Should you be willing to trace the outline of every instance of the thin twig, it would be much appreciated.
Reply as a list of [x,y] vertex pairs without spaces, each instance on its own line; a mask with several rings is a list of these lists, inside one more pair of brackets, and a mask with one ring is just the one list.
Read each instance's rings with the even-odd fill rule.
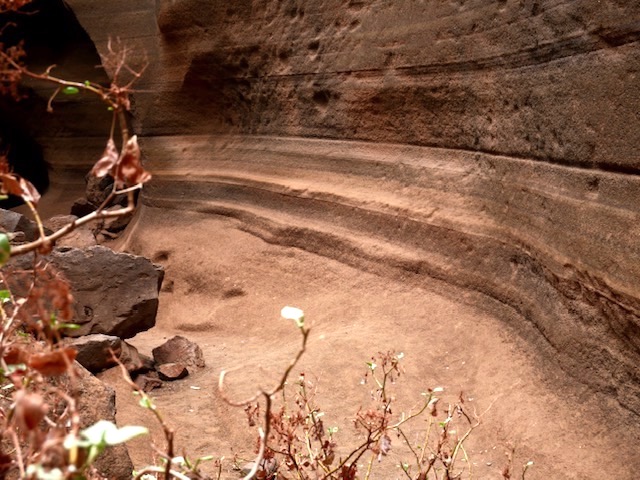
[[[150,473],[165,473],[166,469],[162,467],[152,466],[148,466],[137,472],[133,480],[140,480],[145,474]],[[170,476],[174,477],[180,480],[193,480],[186,475],[174,470],[168,469],[169,474],[166,478],[166,480],[170,479],[169,475]]]
[[303,324],[299,329],[302,335],[302,340],[301,345],[296,355],[290,362],[278,383],[270,390],[261,389],[254,395],[250,398],[240,402],[231,400],[224,392],[224,381],[227,371],[225,370],[221,371],[218,385],[220,394],[224,401],[230,405],[240,407],[253,403],[258,397],[263,396],[265,400],[264,427],[264,431],[259,431],[260,441],[260,448],[251,471],[245,476],[243,480],[249,480],[255,476],[261,463],[262,463],[269,436],[271,420],[271,412],[272,398],[275,394],[284,389],[288,377],[290,373],[305,352],[310,329],[305,328]]
[[135,209],[133,192],[128,192],[129,196],[127,206],[120,209],[108,211],[104,210],[99,211],[95,211],[80,218],[66,225],[59,230],[49,235],[29,243],[24,244],[11,247],[11,255],[20,255],[31,252],[48,243],[51,243],[68,234],[77,228],[89,222],[101,219],[122,216],[131,212]]

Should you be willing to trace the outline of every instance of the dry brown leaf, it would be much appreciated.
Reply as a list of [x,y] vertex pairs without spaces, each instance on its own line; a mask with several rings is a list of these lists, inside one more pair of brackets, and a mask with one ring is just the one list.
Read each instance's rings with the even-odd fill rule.
[[5,350],[3,354],[3,359],[7,365],[16,365],[26,363],[28,359],[28,353],[23,350],[20,346],[13,344],[15,345],[9,345]]
[[99,178],[103,177],[108,174],[113,174],[113,169],[117,163],[118,157],[118,152],[114,140],[110,138],[101,158],[96,163],[91,170],[91,174]]
[[126,142],[123,154],[117,169],[116,181],[117,181],[131,186],[146,182],[150,180],[151,176],[149,172],[145,171],[140,162],[140,151],[136,136],[135,135]]
[[40,194],[31,182],[14,174],[8,173],[0,173],[0,180],[2,183],[1,189],[2,193],[14,195],[20,197],[24,200],[32,203],[36,206],[40,198]]
[[32,183],[24,178],[20,178],[19,181],[20,187],[22,192],[20,196],[21,196],[23,200],[33,203],[35,205],[37,205],[40,199],[40,194]]
[[48,411],[48,407],[41,395],[34,393],[28,393],[23,390],[16,392],[15,399],[15,418],[19,427],[25,430],[30,431],[36,429],[47,413]]
[[10,172],[10,166],[8,162],[8,157],[7,159],[6,152],[4,153],[0,153],[0,175],[6,174]]
[[18,179],[15,175],[9,173],[5,173],[0,176],[0,180],[2,181],[2,193],[7,194],[18,196],[22,196],[22,188]]
[[70,347],[64,347],[50,352],[36,353],[30,355],[27,365],[45,375],[55,376],[64,374],[75,359],[77,354],[76,350]]

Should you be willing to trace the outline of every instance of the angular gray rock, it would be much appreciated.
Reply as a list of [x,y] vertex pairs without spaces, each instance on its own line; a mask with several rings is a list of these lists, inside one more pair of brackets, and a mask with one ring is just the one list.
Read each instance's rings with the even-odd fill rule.
[[116,336],[125,339],[133,336],[154,326],[158,305],[158,295],[164,275],[163,268],[142,257],[124,253],[119,253],[102,246],[93,246],[84,249],[70,248],[66,247],[54,250],[50,256],[52,264],[61,271],[70,282],[74,298],[76,302],[74,323],[81,325],[79,329],[66,332],[66,335],[75,337],[97,333]]
[[92,373],[97,373],[112,367],[117,363],[113,357],[111,351],[115,356],[124,366],[131,373],[153,369],[153,363],[151,359],[139,354],[138,350],[133,346],[122,340],[118,337],[101,334],[92,334],[81,337],[66,339],[66,343],[75,348],[78,353],[75,360]]
[[9,210],[0,209],[0,231],[8,233],[24,232],[24,241],[32,241],[38,237],[38,229],[36,223],[25,216],[19,213]]
[[162,345],[153,349],[152,354],[155,361],[158,365],[177,363],[181,364],[187,367],[194,367],[203,368],[205,364],[202,350],[197,344],[181,336],[174,336]]
[[118,337],[101,334],[93,334],[69,340],[67,343],[75,348],[78,353],[75,360],[92,373],[96,373],[111,367],[117,363],[112,357],[111,350],[119,358],[122,351],[122,340]]

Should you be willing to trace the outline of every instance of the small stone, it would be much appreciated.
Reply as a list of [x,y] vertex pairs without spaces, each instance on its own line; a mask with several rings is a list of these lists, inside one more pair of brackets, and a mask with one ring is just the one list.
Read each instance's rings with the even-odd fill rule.
[[179,363],[188,367],[196,367],[203,368],[205,364],[202,350],[197,344],[181,336],[175,336],[160,346],[152,350],[153,357],[157,364]]
[[167,363],[156,366],[156,370],[159,374],[159,378],[163,380],[169,381],[181,379],[186,377],[189,373],[186,366],[182,364],[178,363]]
[[117,357],[121,356],[122,350],[122,340],[115,336],[100,334],[94,334],[72,339],[66,339],[66,343],[70,345],[76,349],[78,353],[75,360],[92,373],[96,373],[102,371],[115,365],[116,363],[112,356],[111,351],[113,351]]
[[91,213],[97,209],[97,206],[94,205],[85,198],[78,198],[73,204],[70,211],[70,214],[79,217],[83,217]]
[[142,391],[147,392],[151,391],[154,389],[162,387],[163,383],[159,378],[157,372],[151,372],[139,375],[135,378],[134,382]]
[[[10,233],[23,232],[25,237],[26,241],[32,241],[39,237],[39,233],[37,225],[34,221],[19,213],[9,210],[0,209],[0,231]],[[51,233],[47,228],[46,234]]]
[[152,359],[144,355],[140,354],[136,348],[123,340],[122,345],[122,350],[119,359],[120,361],[125,367],[129,373],[147,372],[153,370],[154,364]]

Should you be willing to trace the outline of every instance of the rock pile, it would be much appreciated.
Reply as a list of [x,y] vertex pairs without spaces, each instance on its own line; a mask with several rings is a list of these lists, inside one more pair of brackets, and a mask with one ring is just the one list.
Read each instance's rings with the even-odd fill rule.
[[[107,247],[95,244],[95,239],[87,228],[81,235],[90,235],[93,241],[77,242],[85,246],[77,247],[65,245],[56,247],[45,259],[69,281],[72,295],[75,301],[73,323],[76,328],[64,330],[65,341],[78,351],[77,361],[90,372],[97,373],[122,363],[133,377],[137,378],[141,387],[146,390],[161,386],[161,380],[166,381],[184,378],[192,368],[204,368],[204,359],[200,347],[181,336],[175,337],[153,350],[153,359],[142,355],[125,340],[154,327],[158,306],[158,297],[164,277],[163,267],[143,257],[116,252]],[[20,213],[0,209],[0,229],[23,241],[29,241],[37,238],[37,225]],[[106,200],[110,186],[90,183],[87,192],[87,200],[93,204]],[[58,230],[79,217],[73,215],[54,216],[43,223],[49,232]],[[32,256],[24,256],[10,260],[14,268],[27,269],[31,268]]]
[[[61,242],[47,255],[40,257],[57,272],[61,273],[69,283],[70,292],[74,300],[72,322],[76,327],[62,330],[63,341],[77,350],[78,382],[68,384],[70,388],[79,389],[80,411],[84,427],[104,419],[115,423],[115,391],[93,375],[121,363],[140,387],[146,391],[162,386],[163,382],[184,378],[195,368],[204,368],[203,354],[199,346],[183,337],[175,337],[153,350],[153,358],[140,354],[137,349],[125,340],[154,326],[158,307],[158,297],[164,277],[164,269],[146,258],[125,253],[118,253],[109,248],[96,244],[95,232],[89,228],[74,230],[77,235],[70,243]],[[35,240],[39,234],[37,225],[23,215],[12,211],[0,210],[0,230],[8,234],[12,243],[21,243]],[[125,446],[119,445],[102,456],[96,466],[106,478],[124,478],[130,475],[133,467]],[[26,287],[19,277],[33,268],[33,255],[23,255],[11,259],[6,267],[17,275],[9,275],[9,287],[17,296],[26,296],[32,281],[31,272]],[[61,228],[79,218],[74,215],[52,217],[43,223],[48,234]],[[126,223],[116,218],[109,228],[123,229]]]
[[203,368],[205,364],[202,351],[198,345],[181,336],[175,336],[152,351],[153,358],[140,354],[136,348],[117,336],[100,334],[92,334],[76,338],[66,338],[66,342],[79,352],[75,360],[92,373],[98,373],[116,366],[118,362],[125,366],[137,385],[144,391],[148,391],[161,387],[164,381],[171,381],[185,378],[194,369]]

